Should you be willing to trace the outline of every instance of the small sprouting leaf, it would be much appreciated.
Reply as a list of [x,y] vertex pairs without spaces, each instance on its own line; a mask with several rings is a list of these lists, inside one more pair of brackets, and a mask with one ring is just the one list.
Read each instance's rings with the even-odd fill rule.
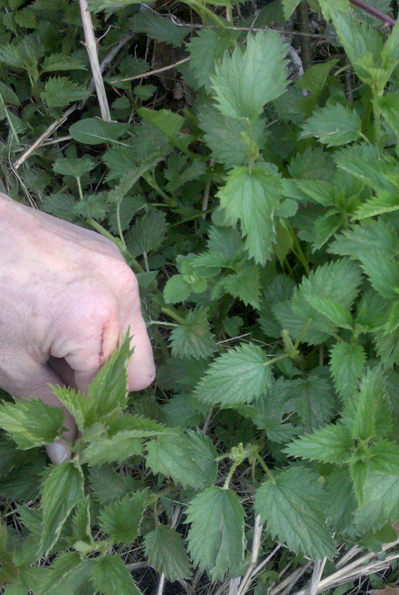
[[227,407],[240,403],[249,403],[262,394],[271,383],[271,374],[267,362],[267,358],[261,348],[252,344],[244,344],[234,349],[231,349],[215,360],[209,367],[204,377],[196,387],[195,394],[202,402]]
[[82,471],[79,465],[74,461],[68,461],[52,467],[50,472],[44,480],[42,490],[43,530],[40,543],[40,548],[46,556],[58,538],[65,522],[72,510],[79,502],[83,497],[83,484],[84,480]]
[[358,139],[361,131],[361,120],[357,112],[350,108],[337,103],[336,105],[330,105],[315,111],[309,119],[305,122],[300,138],[304,138],[313,137],[318,138],[321,143],[325,144],[329,147],[344,145],[352,142]]
[[287,76],[286,62],[287,47],[277,32],[270,29],[266,32],[261,31],[254,35],[249,34],[246,48],[243,52],[240,47],[236,46],[231,56],[226,53],[221,62],[215,64],[215,74],[211,79],[218,108],[225,116],[255,120],[260,116],[266,103],[274,100],[284,93],[288,83]]
[[20,449],[28,449],[54,442],[60,437],[63,429],[64,417],[63,411],[59,407],[50,406],[40,400],[28,400],[24,399],[13,402],[3,402],[0,406],[0,427],[8,432]]
[[57,173],[68,176],[79,178],[88,173],[95,167],[95,163],[92,159],[88,158],[58,158],[53,165],[53,170]]
[[203,471],[196,459],[195,455],[192,451],[189,440],[182,434],[168,435],[161,436],[156,440],[151,441],[146,445],[147,451],[146,461],[148,467],[150,467],[153,473],[160,473],[178,482],[184,487],[190,486],[195,489],[200,489],[204,487]]
[[77,550],[77,544],[80,543],[90,547],[93,542],[91,531],[90,501],[90,500],[86,495],[76,507],[72,520],[72,531],[74,543],[74,546]]
[[145,535],[145,553],[148,559],[149,564],[160,574],[165,574],[166,578],[171,582],[188,579],[192,576],[192,571],[189,559],[184,547],[183,539],[177,531],[161,525],[158,525],[155,530]]
[[270,258],[275,237],[274,211],[278,207],[280,199],[280,181],[278,175],[266,167],[259,165],[250,169],[243,167],[236,167],[228,173],[226,185],[218,192],[221,205],[225,212],[227,222],[234,226],[240,221],[242,234],[245,238],[245,247],[257,263],[264,265]]
[[44,90],[40,95],[41,99],[50,107],[57,108],[61,108],[65,107],[71,103],[82,100],[89,96],[89,93],[86,88],[67,78],[63,77],[52,77],[45,83]]
[[96,559],[92,572],[92,581],[96,590],[102,593],[102,595],[132,595],[143,595],[134,582],[129,571],[125,565],[122,559],[119,555],[106,555]]
[[170,337],[172,348],[172,354],[176,357],[185,357],[198,359],[210,357],[218,349],[213,338],[208,320],[208,308],[200,306],[193,310],[188,312],[185,326],[179,326],[173,330]]
[[95,403],[85,395],[65,386],[53,386],[53,391],[56,396],[75,419],[79,431],[84,432],[85,428],[91,426],[96,420],[96,412]]
[[330,531],[325,521],[324,506],[325,494],[318,482],[318,476],[312,471],[303,467],[292,467],[274,477],[274,481],[266,480],[257,491],[255,507],[257,513],[261,515],[262,521],[267,523],[267,529],[272,538],[276,538],[296,553],[302,553],[314,559],[326,557],[332,559],[336,551]]
[[110,535],[115,543],[122,543],[128,545],[135,540],[138,534],[147,499],[147,489],[135,493],[133,496],[126,495],[120,500],[114,501],[101,511],[99,515],[99,525],[102,531]]
[[207,570],[213,579],[222,580],[229,568],[238,566],[242,561],[243,554],[244,524],[244,512],[238,497],[233,491],[217,487],[211,487],[197,495],[190,504],[187,510],[187,522],[192,523],[188,534],[189,552],[194,562],[202,570]]
[[338,424],[328,426],[320,429],[312,434],[305,434],[290,444],[285,448],[285,452],[291,456],[299,457],[310,460],[315,460],[327,463],[333,463],[341,466],[350,457],[354,443],[351,434],[350,429],[343,425]]
[[343,399],[351,398],[356,389],[358,380],[362,373],[365,363],[365,353],[363,347],[355,343],[339,342],[331,349],[330,356],[330,363],[331,373],[337,390]]
[[70,134],[75,141],[85,144],[92,145],[111,143],[121,145],[127,145],[118,140],[118,139],[128,131],[131,125],[123,123],[102,121],[96,118],[85,118],[71,125],[69,131]]

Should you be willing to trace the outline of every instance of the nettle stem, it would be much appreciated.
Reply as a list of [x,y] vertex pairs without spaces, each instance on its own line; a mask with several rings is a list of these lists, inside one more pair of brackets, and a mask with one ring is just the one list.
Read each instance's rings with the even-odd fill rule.
[[375,8],[369,5],[361,0],[349,0],[351,4],[352,4],[360,8],[366,12],[372,15],[381,20],[386,24],[390,25],[391,27],[395,26],[396,22],[393,18],[389,16]]
[[262,468],[265,472],[270,481],[275,485],[275,480],[274,476],[265,463],[262,458],[259,454],[256,454],[255,457],[257,461],[258,461]]

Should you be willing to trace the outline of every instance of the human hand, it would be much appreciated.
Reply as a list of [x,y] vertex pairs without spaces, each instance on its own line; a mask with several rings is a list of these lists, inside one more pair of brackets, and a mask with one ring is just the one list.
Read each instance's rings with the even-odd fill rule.
[[[151,346],[141,314],[137,280],[115,245],[100,235],[20,204],[0,193],[0,386],[15,397],[38,398],[51,405],[62,406],[48,385],[64,384],[85,392],[92,380],[128,330],[132,336],[131,344],[134,350],[128,369],[128,390],[141,390],[154,380],[155,372]],[[62,439],[46,448],[52,461],[61,462],[70,457],[69,443]],[[70,414],[65,411],[66,439],[72,441],[76,438],[76,425]]]

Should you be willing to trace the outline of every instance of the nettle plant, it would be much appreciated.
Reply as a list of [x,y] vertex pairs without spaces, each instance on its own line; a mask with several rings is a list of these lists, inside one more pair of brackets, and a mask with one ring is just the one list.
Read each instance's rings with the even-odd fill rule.
[[[126,396],[126,366],[130,353],[126,339],[83,396],[68,388],[54,387],[55,394],[75,418],[80,432],[71,461],[49,466],[42,447],[62,435],[63,413],[40,402],[4,400],[0,408],[0,492],[4,510],[0,533],[1,580],[5,595],[141,594],[141,575],[130,562],[133,550],[168,581],[178,581],[187,589],[195,568],[208,576],[207,591],[227,578],[236,580],[234,593],[244,595],[258,578],[257,595],[277,581],[291,551],[294,568],[307,560],[327,559],[330,573],[341,543],[345,549],[356,542],[376,552],[398,537],[392,525],[399,519],[399,369],[399,165],[397,147],[399,132],[399,25],[380,31],[375,21],[364,22],[345,0],[311,2],[331,24],[333,59],[312,65],[295,83],[289,76],[288,46],[282,34],[268,26],[284,17],[279,1],[231,28],[232,7],[227,0],[213,3],[226,8],[227,20],[200,0],[186,2],[207,27],[197,28],[149,10],[141,11],[131,1],[91,0],[95,27],[108,31],[107,50],[123,38],[155,40],[162,51],[179,58],[180,85],[190,97],[190,102],[160,98],[158,87],[136,78],[151,69],[145,59],[123,51],[108,77],[112,122],[98,120],[98,106],[87,90],[89,62],[81,45],[78,3],[36,0],[31,4],[3,0],[0,53],[1,71],[2,165],[9,193],[16,196],[18,188],[9,161],[18,169],[18,179],[47,212],[96,230],[115,241],[138,276],[159,370],[156,385],[143,394]],[[40,144],[23,160],[20,150],[31,143],[53,122],[63,127],[52,143]],[[258,574],[253,570],[278,544],[281,549]],[[285,17],[289,18],[299,2],[284,0]],[[66,107],[76,122],[62,124]],[[55,25],[64,33],[54,37]]]

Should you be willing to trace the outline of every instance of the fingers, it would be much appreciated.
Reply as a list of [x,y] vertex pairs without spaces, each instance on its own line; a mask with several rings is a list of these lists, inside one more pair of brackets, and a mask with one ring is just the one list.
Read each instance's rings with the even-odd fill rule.
[[61,404],[53,392],[50,386],[62,385],[63,383],[60,377],[48,367],[37,362],[29,358],[19,360],[15,357],[19,369],[24,376],[20,379],[17,374],[11,373],[8,378],[1,383],[4,388],[16,398],[21,397],[32,399],[40,399],[49,405],[59,407],[64,410],[65,415],[63,424],[66,430],[62,438],[55,443],[46,447],[49,456],[52,462],[59,463],[69,459],[71,455],[71,450],[67,440],[72,443],[76,437],[77,429],[73,418],[70,414]]
[[131,346],[133,349],[133,354],[130,360],[127,371],[128,373],[128,389],[131,391],[141,390],[149,386],[153,381],[155,377],[155,367],[152,349],[144,321],[141,317],[133,316],[123,334],[128,331],[131,337]]

